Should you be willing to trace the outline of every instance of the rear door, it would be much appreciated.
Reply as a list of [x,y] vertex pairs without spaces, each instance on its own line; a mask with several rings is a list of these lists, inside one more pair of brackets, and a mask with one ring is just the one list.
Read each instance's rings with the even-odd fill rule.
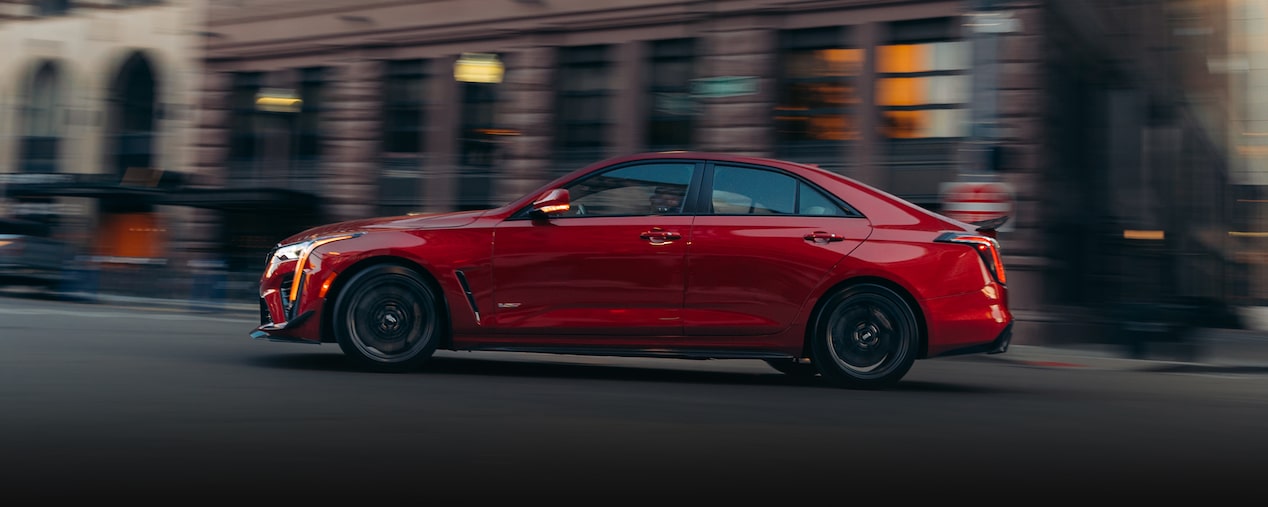
[[707,167],[701,188],[704,208],[695,219],[688,254],[684,323],[687,335],[760,335],[776,333],[788,327],[808,298],[829,271],[868,236],[871,227],[866,219],[821,189],[785,171],[763,166],[717,163]]

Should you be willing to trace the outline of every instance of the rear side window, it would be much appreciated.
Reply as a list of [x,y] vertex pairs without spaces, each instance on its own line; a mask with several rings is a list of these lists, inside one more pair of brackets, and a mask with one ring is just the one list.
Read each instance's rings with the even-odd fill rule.
[[721,215],[763,215],[768,214],[838,216],[851,216],[820,190],[789,175],[774,171],[748,167],[718,165],[714,167],[712,186],[709,192],[711,213]]

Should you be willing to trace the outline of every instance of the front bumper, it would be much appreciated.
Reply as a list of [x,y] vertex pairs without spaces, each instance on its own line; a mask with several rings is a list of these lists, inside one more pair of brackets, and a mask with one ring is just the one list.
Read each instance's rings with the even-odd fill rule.
[[301,286],[293,303],[289,300],[290,286],[295,277],[293,271],[279,271],[261,278],[260,303],[260,325],[249,334],[252,338],[272,341],[310,343],[321,343],[320,317],[323,307],[323,301],[317,298],[305,298],[307,276],[300,278]]

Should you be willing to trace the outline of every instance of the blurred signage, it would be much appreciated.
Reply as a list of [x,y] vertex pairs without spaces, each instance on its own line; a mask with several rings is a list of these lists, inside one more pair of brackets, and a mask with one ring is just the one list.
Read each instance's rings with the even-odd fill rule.
[[463,53],[454,64],[454,79],[459,82],[482,83],[501,83],[504,73],[504,65],[496,54],[488,53]]
[[292,113],[299,112],[302,108],[302,100],[295,94],[294,90],[278,88],[266,88],[257,93],[255,104],[257,110],[268,112],[273,112]]
[[657,113],[673,115],[692,115],[697,112],[695,100],[688,93],[656,93],[654,97],[654,108]]
[[750,95],[757,93],[758,89],[758,79],[754,76],[719,76],[721,77],[700,78],[692,80],[692,95],[698,98],[719,98]]
[[1011,12],[999,11],[985,11],[970,13],[965,26],[978,33],[1013,33],[1021,30],[1021,20],[1013,15]]
[[948,182],[941,185],[940,191],[943,215],[963,222],[970,223],[1005,217],[1011,217],[998,231],[1006,232],[1013,230],[1014,217],[1014,193],[1011,185],[1000,182]]

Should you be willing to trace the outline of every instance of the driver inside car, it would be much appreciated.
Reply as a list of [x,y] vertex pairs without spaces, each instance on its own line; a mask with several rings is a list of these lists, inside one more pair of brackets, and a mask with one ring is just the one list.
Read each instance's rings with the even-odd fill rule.
[[649,198],[650,204],[650,212],[653,214],[676,214],[682,212],[683,197],[684,189],[679,187],[669,186],[657,186]]

